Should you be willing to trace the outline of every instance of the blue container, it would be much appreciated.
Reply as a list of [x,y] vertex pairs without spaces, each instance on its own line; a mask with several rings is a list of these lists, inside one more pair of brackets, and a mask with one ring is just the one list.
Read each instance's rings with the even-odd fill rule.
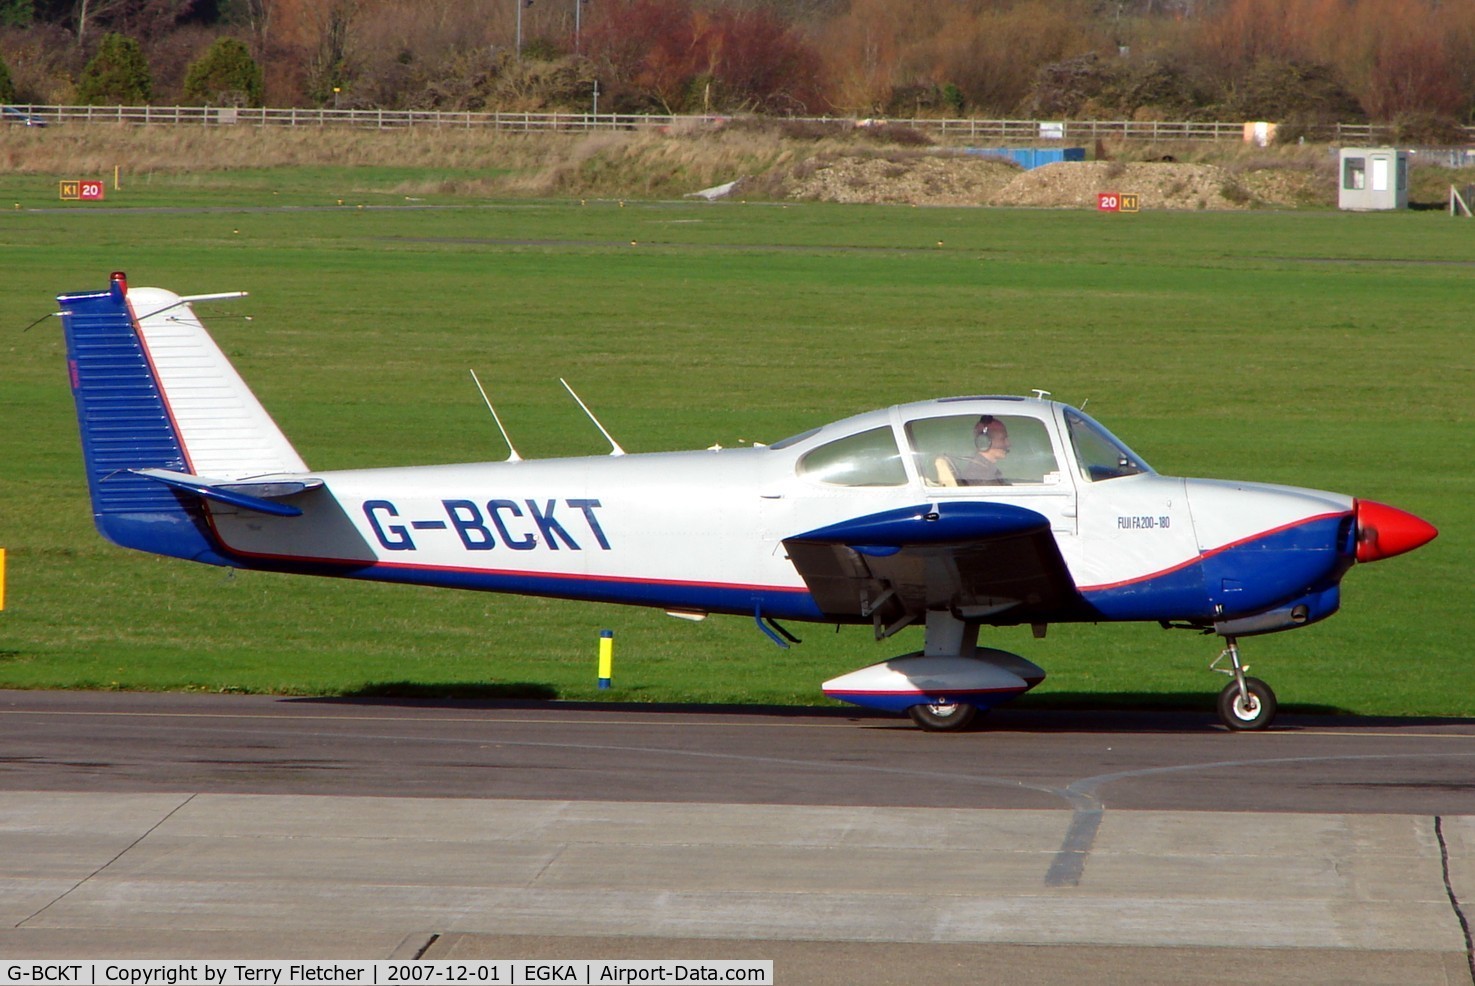
[[1085,149],[1081,147],[1053,148],[964,148],[965,153],[978,156],[1002,158],[1012,160],[1025,170],[1029,170],[1049,164],[1065,162],[1085,162]]

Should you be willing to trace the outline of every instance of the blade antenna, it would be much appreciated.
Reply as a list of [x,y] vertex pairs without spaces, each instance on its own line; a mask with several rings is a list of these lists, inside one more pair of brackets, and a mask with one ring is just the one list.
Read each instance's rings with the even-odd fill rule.
[[518,462],[523,461],[511,442],[507,432],[473,368],[469,372],[497,426],[509,450],[508,462]]
[[560,382],[584,412],[600,431],[604,437],[610,444],[612,448],[610,455],[615,456],[621,456],[627,454],[598,420],[583,401],[579,397],[565,379],[560,378]]

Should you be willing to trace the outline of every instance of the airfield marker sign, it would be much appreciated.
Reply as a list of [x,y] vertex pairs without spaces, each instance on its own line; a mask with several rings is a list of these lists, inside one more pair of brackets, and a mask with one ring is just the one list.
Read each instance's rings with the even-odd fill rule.
[[82,180],[59,180],[59,198],[64,201],[101,201],[105,199],[105,181],[91,179]]
[[1103,212],[1111,212],[1134,213],[1138,212],[1140,207],[1140,197],[1135,193],[1102,192],[1097,195],[1097,210]]

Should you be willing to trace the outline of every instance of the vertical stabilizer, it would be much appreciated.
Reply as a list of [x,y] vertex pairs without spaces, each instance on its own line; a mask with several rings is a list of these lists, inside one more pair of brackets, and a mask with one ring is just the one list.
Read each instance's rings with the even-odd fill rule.
[[114,274],[107,292],[60,296],[69,370],[96,523],[102,534],[120,546],[224,565],[199,498],[129,470],[158,469],[222,480],[307,471],[305,465],[180,296],[154,287],[129,290],[122,274]]
[[125,293],[145,352],[155,374],[191,473],[204,476],[238,478],[270,474],[307,472],[306,465],[206,330],[184,298],[159,288],[137,288]]

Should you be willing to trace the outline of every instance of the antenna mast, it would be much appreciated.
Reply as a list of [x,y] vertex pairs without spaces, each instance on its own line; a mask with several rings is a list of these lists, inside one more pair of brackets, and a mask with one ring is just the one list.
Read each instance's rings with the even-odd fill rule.
[[611,456],[621,456],[626,454],[625,452],[579,397],[565,379],[560,378],[560,382],[602,434],[612,447]]
[[511,442],[506,430],[473,369],[469,371],[473,379],[509,450],[508,462],[518,462],[523,460]]

